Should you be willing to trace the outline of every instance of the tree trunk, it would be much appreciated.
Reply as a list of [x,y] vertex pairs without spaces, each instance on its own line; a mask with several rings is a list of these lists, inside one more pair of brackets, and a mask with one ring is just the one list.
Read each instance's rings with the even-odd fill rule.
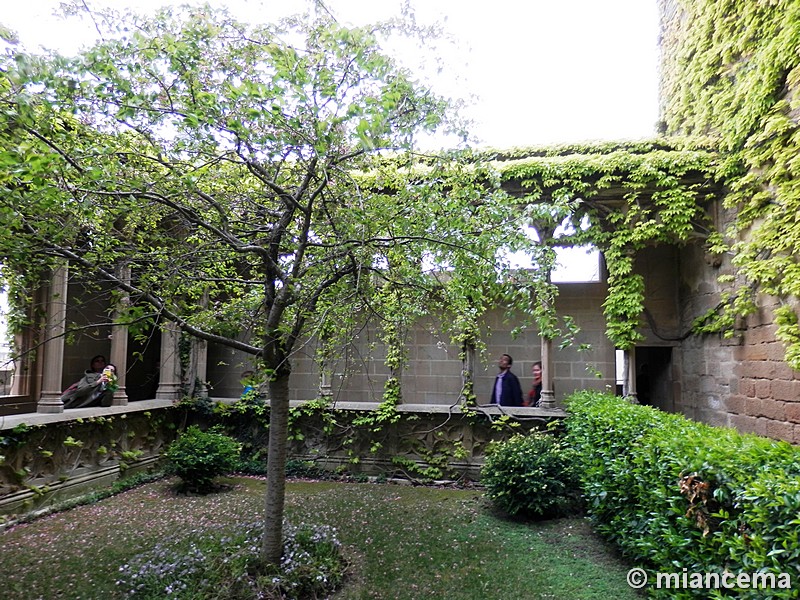
[[269,431],[267,476],[267,488],[265,500],[264,531],[262,539],[261,559],[267,564],[279,566],[282,553],[282,531],[285,495],[285,468],[287,453],[289,402],[289,373],[277,376],[269,381],[270,416]]

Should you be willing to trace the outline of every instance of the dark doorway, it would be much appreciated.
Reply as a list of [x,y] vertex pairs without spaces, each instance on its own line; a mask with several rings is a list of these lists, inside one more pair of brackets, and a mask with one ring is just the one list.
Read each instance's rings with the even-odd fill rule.
[[129,401],[134,401],[154,399],[158,386],[159,378],[161,340],[161,333],[157,327],[153,327],[146,334],[137,336],[131,335],[129,339],[128,354],[128,368],[126,376],[126,390]]
[[636,383],[637,397],[640,404],[652,406],[667,412],[674,412],[674,403],[672,379],[672,347],[643,347],[637,346],[635,354],[636,358]]

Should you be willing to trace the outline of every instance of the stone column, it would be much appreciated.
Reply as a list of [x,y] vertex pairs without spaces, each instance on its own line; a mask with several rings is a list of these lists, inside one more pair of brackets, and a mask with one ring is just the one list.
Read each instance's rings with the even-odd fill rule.
[[[189,374],[192,379],[189,383],[189,388],[193,396],[204,397],[208,395],[207,367],[208,359],[208,342],[200,338],[193,337],[191,343],[191,353]],[[200,302],[203,309],[207,308],[209,300],[209,295],[207,289],[203,295]]]
[[[191,371],[195,380],[192,382],[195,396],[204,397],[208,395],[207,374],[208,352],[208,341],[198,338],[192,338],[192,367]],[[194,384],[196,380],[196,388]]]
[[553,385],[552,366],[552,340],[542,337],[541,342],[542,381],[542,389],[540,401],[540,408],[551,409],[555,408],[555,398]]
[[333,397],[332,384],[333,374],[327,361],[322,361],[320,366],[319,389],[319,395],[321,399],[329,400]]
[[180,331],[176,324],[168,322],[162,325],[159,384],[156,394],[156,399],[176,401],[180,399],[181,386],[179,345]]
[[[36,369],[32,355],[26,351],[36,346],[36,340],[32,327],[28,324],[21,333],[15,334],[15,348],[19,351],[23,351],[22,355],[14,360],[14,371],[10,393],[12,396],[31,396],[35,395],[34,376]],[[32,307],[28,309],[28,317],[32,316]]]
[[[118,389],[113,393],[112,406],[128,405],[128,398],[125,387],[126,383],[128,338],[128,326],[119,324],[120,312],[129,305],[129,297],[127,292],[120,291],[121,296],[118,300],[118,305],[113,314],[113,321],[111,332],[110,362],[116,366],[118,381]],[[116,269],[118,278],[122,281],[130,282],[130,267],[126,265],[119,265]]]
[[54,270],[51,276],[46,312],[46,322],[43,343],[41,349],[43,374],[41,395],[37,405],[37,413],[62,413],[64,409],[61,399],[64,351],[64,341],[68,287],[68,269],[66,265],[61,265]]
[[624,379],[623,396],[627,398],[632,404],[639,404],[636,387],[636,356],[635,347],[633,347],[626,351],[625,351],[624,374]]

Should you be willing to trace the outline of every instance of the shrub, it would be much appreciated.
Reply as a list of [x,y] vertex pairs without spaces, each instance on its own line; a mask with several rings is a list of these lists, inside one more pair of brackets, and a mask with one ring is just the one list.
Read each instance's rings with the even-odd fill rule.
[[183,488],[189,491],[206,494],[214,488],[214,479],[235,469],[241,448],[240,444],[233,439],[215,430],[204,431],[195,426],[190,426],[168,447],[165,456],[168,461],[167,470],[181,479]]
[[487,487],[487,494],[496,506],[508,514],[539,518],[559,516],[575,511],[579,506],[580,491],[571,451],[554,435],[535,432],[528,435],[517,435],[506,441],[490,446],[481,474],[481,482]]
[[264,569],[259,566],[259,550],[263,524],[251,523],[225,528],[196,531],[189,537],[166,538],[149,552],[136,556],[120,568],[120,577],[116,583],[125,598],[152,599],[170,598],[192,600],[223,599],[227,600],[320,598],[326,597],[342,583],[346,566],[335,531],[330,527],[284,524],[284,547],[280,569]]
[[234,470],[238,473],[247,475],[262,476],[266,475],[268,471],[267,466],[267,458],[265,453],[248,452],[243,443],[241,455]]
[[[680,415],[664,413],[650,407],[633,405],[620,398],[596,392],[581,392],[569,398],[565,438],[574,450],[588,509],[596,530],[615,543],[629,557],[651,572],[718,573],[758,573],[764,577],[797,572],[800,567],[797,520],[800,507],[800,450],[786,443],[695,422]],[[674,598],[708,598],[708,590],[650,590],[651,596]],[[714,597],[765,598],[765,589],[718,590]],[[769,598],[795,598],[796,590],[774,589]]]

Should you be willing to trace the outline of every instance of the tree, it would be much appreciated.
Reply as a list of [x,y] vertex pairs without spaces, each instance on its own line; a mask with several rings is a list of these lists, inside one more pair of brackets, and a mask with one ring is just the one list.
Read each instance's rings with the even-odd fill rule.
[[[423,161],[423,176],[402,167],[419,160],[413,151],[417,134],[449,126],[450,106],[380,51],[379,36],[409,27],[401,22],[366,28],[344,28],[328,15],[295,17],[274,25],[248,26],[209,9],[166,9],[151,19],[118,15],[101,22],[118,24],[100,43],[74,58],[9,53],[0,71],[0,226],[13,234],[0,240],[0,259],[9,273],[39,273],[63,260],[88,279],[107,282],[130,299],[126,320],[171,321],[188,334],[237,349],[258,358],[266,375],[271,408],[262,559],[278,565],[281,554],[291,357],[301,340],[317,334],[328,341],[342,312],[412,300],[420,306],[439,284],[424,269],[425,259],[466,266],[473,281],[497,280],[495,261],[498,245],[524,241],[516,213],[476,199],[486,195],[485,177],[475,177],[476,164],[446,153]],[[448,302],[471,290],[468,277],[462,275]],[[118,276],[120,264],[130,269],[130,279]]]
[[[17,56],[3,66],[1,225],[15,235],[2,241],[2,259],[8,268],[19,271],[30,257],[65,260],[131,296],[131,318],[142,318],[142,306],[150,306],[153,317],[173,322],[192,335],[228,345],[259,358],[267,375],[271,412],[263,558],[274,565],[280,561],[291,356],[299,338],[320,324],[319,307],[366,285],[378,254],[405,242],[402,235],[389,235],[393,218],[403,208],[395,202],[374,202],[361,190],[353,172],[367,169],[369,156],[387,149],[412,149],[417,132],[442,126],[448,105],[379,50],[378,36],[398,26],[347,29],[325,15],[292,18],[276,25],[247,26],[209,8],[164,10],[151,20],[128,15],[106,39],[76,58]],[[116,276],[114,266],[124,262],[134,273],[130,282]],[[210,299],[205,308],[197,302],[203,295]],[[239,334],[246,327],[252,334],[245,340]]]

